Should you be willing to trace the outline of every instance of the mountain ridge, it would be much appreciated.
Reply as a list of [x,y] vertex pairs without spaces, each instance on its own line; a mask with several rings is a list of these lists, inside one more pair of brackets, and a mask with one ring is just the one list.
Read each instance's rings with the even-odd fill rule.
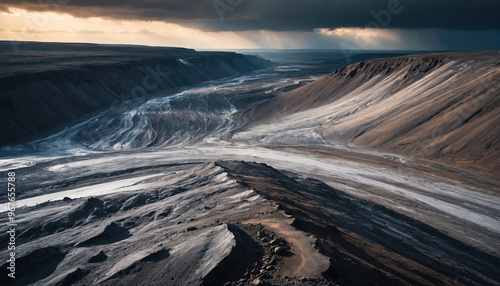
[[[257,121],[250,130],[263,131],[267,136],[288,128],[308,128],[319,134],[328,142],[339,142],[364,146],[421,159],[429,159],[486,172],[500,170],[500,124],[500,61],[500,51],[461,52],[413,55],[358,63],[339,69],[315,82],[263,102],[251,110],[251,116]],[[283,126],[270,126],[282,122]],[[288,125],[283,122],[294,122]]]

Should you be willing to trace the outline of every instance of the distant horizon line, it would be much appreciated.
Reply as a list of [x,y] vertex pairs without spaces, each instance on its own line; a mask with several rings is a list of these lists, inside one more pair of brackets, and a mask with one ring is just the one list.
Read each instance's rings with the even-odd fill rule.
[[[18,44],[27,43],[50,44],[82,44],[102,46],[132,47],[140,47],[163,48],[178,48],[189,49],[199,51],[248,51],[261,52],[282,51],[286,52],[303,51],[330,51],[343,52],[343,50],[339,48],[250,48],[218,49],[210,49],[175,46],[150,45],[132,44],[97,43],[93,42],[85,42],[41,41],[20,41],[0,39],[0,43],[20,43]],[[403,53],[412,52],[420,53],[433,52],[443,52],[466,51],[489,51],[500,50],[500,49],[479,50],[459,49],[440,50],[428,49],[418,49],[414,50],[410,49],[359,49],[359,51],[366,52],[399,52]]]

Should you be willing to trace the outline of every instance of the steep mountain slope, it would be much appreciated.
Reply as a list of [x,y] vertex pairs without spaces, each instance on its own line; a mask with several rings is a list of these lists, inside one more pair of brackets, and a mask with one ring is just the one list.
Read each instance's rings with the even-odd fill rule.
[[[302,142],[328,144],[340,142],[360,145],[405,155],[416,158],[431,159],[485,172],[498,172],[500,166],[500,51],[460,52],[406,56],[389,59],[366,61],[342,68],[308,85],[261,103],[252,110],[252,117],[259,122],[235,138],[248,139],[258,135],[260,142]],[[291,134],[300,134],[302,138],[290,138]]]
[[106,107],[115,106],[128,100],[142,101],[154,94],[174,88],[192,85],[206,81],[248,73],[260,69],[272,66],[271,62],[256,57],[227,52],[197,52],[193,50],[178,48],[164,48],[133,46],[117,46],[76,44],[23,43],[18,51],[14,51],[10,43],[4,41],[0,46],[0,60],[3,64],[0,73],[0,121],[3,123],[0,128],[0,144],[6,144],[50,129],[84,115]]

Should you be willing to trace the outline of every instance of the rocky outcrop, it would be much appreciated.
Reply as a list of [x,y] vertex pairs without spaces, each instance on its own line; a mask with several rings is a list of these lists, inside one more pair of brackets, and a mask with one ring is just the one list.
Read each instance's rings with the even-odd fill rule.
[[0,120],[2,124],[0,128],[0,144],[8,144],[53,128],[86,114],[131,100],[143,100],[159,92],[221,78],[240,75],[271,66],[272,62],[256,57],[227,52],[198,52],[188,49],[133,46],[117,46],[82,44],[27,43],[20,46],[20,50],[14,53],[8,42],[0,43],[0,60],[4,63],[0,75]]
[[[439,213],[431,213],[433,226],[380,205],[346,193],[318,180],[260,163],[244,161],[224,161],[174,164],[166,166],[148,158],[152,168],[141,172],[157,174],[156,178],[136,184],[138,189],[89,198],[56,200],[18,209],[16,215],[23,223],[23,229],[36,229],[36,236],[20,233],[17,241],[16,268],[18,276],[13,284],[8,275],[8,262],[1,263],[0,282],[5,285],[193,285],[364,285],[376,280],[382,285],[449,285],[455,283],[470,285],[497,285],[500,278],[497,268],[500,258],[482,247],[487,246],[497,252],[498,236],[485,230],[477,233],[477,227],[451,214],[447,217],[448,224],[439,228]],[[96,187],[103,179],[98,177],[81,177],[83,162],[94,172],[101,168],[81,157],[78,174],[50,175],[48,181],[65,180],[75,175],[81,178],[69,188],[83,184],[90,188]],[[0,243],[8,244],[8,216],[0,217]],[[137,170],[130,173],[109,173],[107,180],[116,184],[124,177],[139,176]],[[462,205],[469,204],[473,211],[488,204],[473,198],[453,202]],[[109,209],[108,215],[87,219],[95,208]],[[457,240],[445,232],[456,227],[465,238]],[[469,239],[470,233],[479,246],[466,245],[462,240]],[[50,228],[37,226],[48,223],[62,226],[55,232]],[[23,205],[22,198],[31,195],[31,188],[26,188],[17,204]],[[43,173],[47,166],[32,165],[29,169]],[[6,247],[0,254],[8,258],[9,251]],[[426,210],[418,213],[418,217],[430,215]],[[453,198],[462,197],[462,193],[452,192]],[[137,200],[136,196],[145,196],[148,200]],[[418,204],[410,203],[407,208],[415,208]],[[448,195],[441,192],[439,200]],[[44,192],[52,191],[42,186]]]

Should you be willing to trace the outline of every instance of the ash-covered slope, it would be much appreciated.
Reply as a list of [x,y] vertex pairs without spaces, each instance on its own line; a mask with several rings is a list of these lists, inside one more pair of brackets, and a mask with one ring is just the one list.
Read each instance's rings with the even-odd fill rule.
[[272,62],[256,57],[227,52],[198,52],[189,49],[134,46],[120,46],[81,44],[23,43],[18,46],[19,50],[15,51],[10,42],[0,42],[0,60],[2,67],[0,74],[0,119],[2,123],[0,130],[0,144],[6,144],[50,129],[86,114],[130,100],[144,99],[156,93],[174,88],[192,85],[206,81],[243,74],[272,66]]
[[[197,162],[161,164],[151,159],[148,168],[127,167],[121,163],[119,172],[108,172],[104,181],[97,172],[102,169],[89,164],[93,176],[85,176],[82,171],[46,177],[51,185],[22,193],[20,199],[35,197],[37,192],[50,193],[54,184],[75,194],[83,188],[93,191],[95,196],[75,199],[66,198],[16,210],[16,218],[19,225],[16,281],[9,280],[7,264],[2,262],[0,283],[12,285],[168,285],[329,285],[367,285],[375,281],[381,285],[496,285],[500,278],[495,267],[500,261],[498,257],[457,240],[435,228],[381,206],[347,194],[320,181],[258,163],[238,161]],[[0,243],[6,243],[9,238],[7,222],[8,215],[0,219]],[[104,193],[111,188],[122,189],[113,193]],[[5,248],[0,253],[4,258],[7,252]],[[42,166],[41,174],[49,172]]]
[[257,132],[260,142],[290,142],[290,134],[306,135],[299,140],[311,143],[347,142],[419,158],[432,159],[467,167],[478,167],[488,171],[500,169],[500,51],[487,51],[483,52],[462,52],[416,55],[362,62],[342,68],[310,84],[262,103],[253,110],[253,116],[260,123],[238,136],[245,138],[255,137]]

